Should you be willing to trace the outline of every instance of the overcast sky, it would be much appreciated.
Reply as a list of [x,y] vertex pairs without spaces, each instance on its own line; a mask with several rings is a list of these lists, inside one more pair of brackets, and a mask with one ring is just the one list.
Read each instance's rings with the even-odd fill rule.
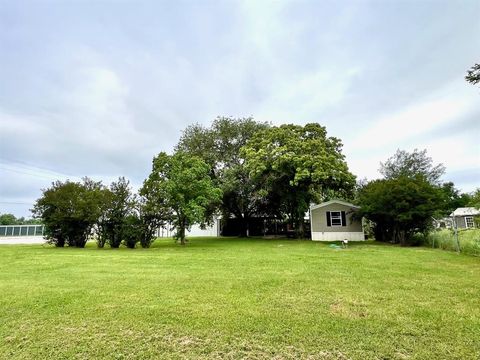
[[76,179],[86,175],[109,182],[123,174],[138,187],[150,171],[152,157],[160,151],[171,151],[185,126],[197,122],[207,125],[218,115],[240,117],[249,116],[276,124],[318,122],[327,128],[329,135],[341,137],[350,170],[359,177],[376,178],[380,161],[384,161],[398,149],[426,148],[436,163],[442,162],[448,168],[444,180],[452,181],[463,191],[471,191],[480,184],[480,88],[464,81],[466,70],[480,60],[480,1],[227,1],[0,1],[0,212],[11,212],[18,216],[28,216],[34,201],[54,179]]

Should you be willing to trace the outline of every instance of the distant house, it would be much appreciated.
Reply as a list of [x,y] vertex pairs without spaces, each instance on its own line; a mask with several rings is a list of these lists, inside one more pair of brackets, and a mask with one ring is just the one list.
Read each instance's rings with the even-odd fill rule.
[[[221,230],[220,223],[221,219],[218,217],[213,218],[213,225],[207,226],[203,229],[197,224],[191,226],[190,230],[186,230],[186,237],[216,237],[220,236],[220,228]],[[158,228],[156,232],[156,236],[162,238],[173,238],[175,231],[172,230],[171,224],[168,224],[159,228]]]
[[475,217],[480,215],[480,210],[473,207],[461,207],[463,208],[458,208],[453,212],[449,216],[453,218],[457,228],[462,229],[475,228],[477,224],[475,222]]
[[347,202],[336,200],[332,200],[321,204],[310,206],[311,237],[313,241],[333,241],[346,239],[350,241],[358,241],[365,240],[365,236],[361,219],[352,216],[359,210],[359,207]]
[[432,218],[433,220],[433,225],[435,229],[441,229],[443,228],[450,229],[452,228],[453,220],[451,217],[446,217],[440,219]]

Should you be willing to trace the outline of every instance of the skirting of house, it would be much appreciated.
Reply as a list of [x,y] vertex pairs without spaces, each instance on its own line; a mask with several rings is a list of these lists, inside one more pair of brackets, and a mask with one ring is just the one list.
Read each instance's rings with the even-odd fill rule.
[[361,241],[365,240],[364,232],[312,232],[312,241],[340,241],[346,239],[350,241]]

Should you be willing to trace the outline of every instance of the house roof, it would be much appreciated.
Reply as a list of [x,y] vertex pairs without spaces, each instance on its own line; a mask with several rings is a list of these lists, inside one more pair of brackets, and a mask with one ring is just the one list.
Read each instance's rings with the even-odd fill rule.
[[316,209],[319,208],[330,205],[331,204],[335,204],[335,203],[359,209],[360,207],[350,203],[340,200],[331,200],[323,203],[310,206],[310,210]]
[[477,209],[473,207],[460,207],[462,208],[458,208],[449,215],[452,216],[473,216],[480,215],[480,209]]

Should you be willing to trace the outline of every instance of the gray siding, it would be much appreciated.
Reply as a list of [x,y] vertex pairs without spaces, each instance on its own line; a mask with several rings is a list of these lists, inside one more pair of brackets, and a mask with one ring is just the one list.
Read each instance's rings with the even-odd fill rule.
[[[311,224],[312,232],[363,232],[361,220],[354,220],[352,216],[356,209],[351,207],[340,204],[333,203],[329,205],[311,210]],[[346,215],[346,226],[327,226],[326,211],[345,211]]]
[[467,216],[456,216],[455,219],[457,226],[458,229],[465,229],[466,227],[466,217],[473,217],[474,219],[474,223],[475,227],[477,224],[475,221],[475,216],[469,215]]

